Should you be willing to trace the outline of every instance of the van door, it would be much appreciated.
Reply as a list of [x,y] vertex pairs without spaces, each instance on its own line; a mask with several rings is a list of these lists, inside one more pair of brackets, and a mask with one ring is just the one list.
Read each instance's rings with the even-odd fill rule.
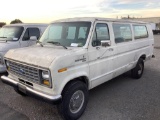
[[112,36],[111,26],[108,23],[104,22],[96,22],[95,25],[92,37],[91,44],[89,47],[88,51],[90,72],[90,79],[92,83],[92,88],[104,82],[113,78],[114,59],[115,49],[112,40],[111,42]]
[[33,27],[31,28],[27,28],[20,43],[21,43],[21,47],[27,47],[31,45],[36,44],[36,40],[30,40],[31,35],[32,36],[36,36],[38,40],[40,36],[40,32],[39,28]]
[[116,69],[115,70],[115,76],[117,76],[133,68],[135,55],[135,43],[136,42],[132,41],[133,37],[131,26],[131,24],[129,23],[113,23],[113,25],[114,39],[116,46],[115,52],[116,50],[116,56],[115,56],[117,60],[118,61],[114,63],[116,64],[114,64]]

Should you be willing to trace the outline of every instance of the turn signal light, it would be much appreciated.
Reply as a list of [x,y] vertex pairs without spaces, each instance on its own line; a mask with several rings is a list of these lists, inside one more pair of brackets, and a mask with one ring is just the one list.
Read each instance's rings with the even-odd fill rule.
[[50,84],[48,80],[43,80],[43,84],[49,86]]
[[58,70],[59,74],[61,72],[67,71],[67,68],[63,68]]
[[10,71],[10,67],[7,67],[7,70]]

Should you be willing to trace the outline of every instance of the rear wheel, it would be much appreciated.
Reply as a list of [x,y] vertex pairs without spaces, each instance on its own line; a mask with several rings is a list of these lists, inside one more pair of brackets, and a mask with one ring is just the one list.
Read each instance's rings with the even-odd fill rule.
[[88,91],[87,87],[83,82],[79,81],[74,81],[76,82],[72,82],[68,84],[65,88],[63,93],[62,94],[62,103],[58,105],[57,104],[58,110],[64,119],[69,120],[75,120],[79,118],[83,113],[87,105],[88,99]]
[[136,67],[131,70],[131,74],[133,78],[137,79],[141,78],[142,75],[144,70],[144,62],[142,58],[140,58],[137,63]]

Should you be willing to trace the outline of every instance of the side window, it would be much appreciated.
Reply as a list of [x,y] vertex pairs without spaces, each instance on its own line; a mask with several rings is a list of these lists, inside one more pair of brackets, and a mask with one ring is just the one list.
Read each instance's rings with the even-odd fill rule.
[[115,43],[119,43],[124,42],[132,41],[132,37],[131,26],[128,24],[119,24],[115,23],[113,24],[113,28],[115,39]]
[[40,32],[38,28],[27,28],[22,40],[25,40],[23,41],[28,40],[29,40],[31,36],[36,36],[38,40],[40,36]]
[[29,38],[32,36],[36,36],[37,38],[38,40],[40,36],[40,30],[37,28],[29,28]]
[[25,32],[22,40],[25,41],[25,40],[29,40],[29,29],[25,29],[27,30]]
[[92,46],[96,47],[94,46],[100,46],[101,45],[101,41],[106,41],[110,40],[109,29],[108,30],[108,25],[104,23],[97,23],[95,28],[92,40]]
[[147,29],[145,25],[133,25],[134,33],[134,38],[136,39],[147,38],[148,36],[148,34]]

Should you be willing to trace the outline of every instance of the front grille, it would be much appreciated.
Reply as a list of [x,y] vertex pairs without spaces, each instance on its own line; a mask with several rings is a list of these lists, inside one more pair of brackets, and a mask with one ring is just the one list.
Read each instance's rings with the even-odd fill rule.
[[10,68],[9,72],[17,76],[22,79],[30,81],[36,83],[40,83],[39,70],[36,68],[25,65],[18,63],[10,61],[8,61]]

